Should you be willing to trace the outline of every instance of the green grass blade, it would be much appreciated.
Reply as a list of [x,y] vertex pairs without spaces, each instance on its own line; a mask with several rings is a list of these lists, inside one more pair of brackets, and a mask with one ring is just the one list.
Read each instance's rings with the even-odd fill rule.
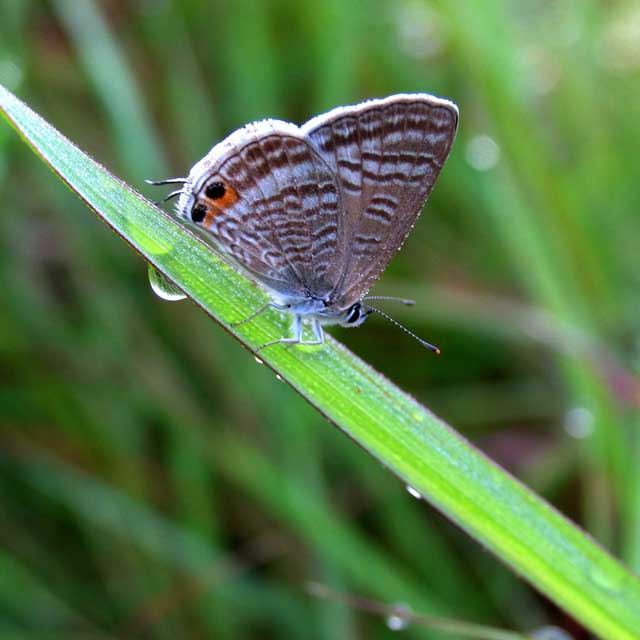
[[[605,638],[635,638],[640,627],[640,581],[560,514],[477,451],[447,425],[331,338],[324,347],[267,348],[259,357],[331,421],[415,490],[582,623]],[[283,335],[288,328],[277,314],[265,313],[249,323],[233,329],[230,323],[245,318],[267,300],[262,291],[213,253],[206,244],[98,165],[6,90],[0,90],[0,108],[38,155],[106,222],[137,251],[249,349]],[[438,361],[420,353],[415,356],[422,366],[438,366]]]

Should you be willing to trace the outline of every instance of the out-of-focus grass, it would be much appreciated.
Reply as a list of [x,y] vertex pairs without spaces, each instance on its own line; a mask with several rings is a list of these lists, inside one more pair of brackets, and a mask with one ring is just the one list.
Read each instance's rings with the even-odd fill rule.
[[[303,120],[322,108],[397,91],[426,90],[453,98],[461,106],[461,135],[425,214],[377,291],[416,291],[417,310],[396,310],[405,322],[444,349],[441,359],[430,359],[398,332],[375,321],[341,337],[391,378],[467,430],[471,438],[514,472],[538,479],[553,501],[635,569],[640,570],[640,483],[638,479],[638,238],[639,59],[638,40],[628,35],[640,21],[633,2],[611,5],[417,2],[325,3],[314,13],[306,2],[247,3],[103,2],[14,3],[0,3],[0,76],[66,132],[136,185],[165,167],[180,175],[222,135],[253,117],[271,116]],[[197,426],[212,441],[258,452],[294,479],[329,520],[338,516],[351,538],[381,550],[380,560],[439,598],[459,617],[527,630],[553,620],[579,635],[579,630],[389,477],[189,306],[163,304],[148,293],[144,266],[101,227],[0,126],[0,167],[3,213],[0,217],[0,376],[0,539],[3,561],[0,616],[6,634],[78,631],[108,635],[251,637],[385,637],[384,624],[304,595],[300,585],[310,577],[342,590],[359,589],[341,557],[371,558],[328,527],[321,541],[294,528],[281,510],[252,496],[200,448],[191,431]],[[225,558],[233,569],[219,582],[201,583],[192,566],[171,562],[170,543],[158,553],[146,546],[167,524],[176,534],[205,540],[209,559]],[[98,87],[98,72],[107,88],[133,82],[133,101],[123,105],[148,118],[148,133],[128,129]],[[496,167],[481,172],[472,142],[489,135],[501,151]],[[86,477],[105,490],[78,510],[74,485]],[[399,595],[375,570],[376,594],[393,603]],[[69,26],[94,7],[93,20],[81,22],[82,39]],[[90,58],[97,39],[91,24],[107,42],[98,59]],[[95,519],[103,512],[122,525],[117,532]],[[149,516],[142,530],[124,503]],[[47,481],[45,461],[60,474]],[[506,404],[499,389],[517,389]],[[128,157],[134,147],[142,158],[139,165]],[[118,64],[125,64],[128,77],[117,77]]]

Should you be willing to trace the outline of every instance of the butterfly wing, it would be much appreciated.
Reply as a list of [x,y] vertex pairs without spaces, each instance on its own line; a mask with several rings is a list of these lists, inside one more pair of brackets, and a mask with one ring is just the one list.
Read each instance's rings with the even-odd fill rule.
[[[217,246],[232,256],[244,269],[275,292],[291,298],[323,297],[332,290],[341,274],[343,249],[339,189],[333,170],[319,156],[295,125],[275,120],[266,120],[245,126],[217,145],[192,169],[187,187],[177,206],[180,213],[189,219],[194,206],[203,205],[201,224],[214,240]],[[224,192],[218,199],[207,198],[207,185],[222,185],[214,196]]]
[[458,112],[454,103],[425,94],[402,94],[349,107],[342,107],[312,119],[301,129],[321,156],[336,172],[341,198],[344,234],[346,239],[347,253],[343,262],[343,271],[335,287],[333,297],[338,308],[346,308],[363,297],[384,270],[409,233],[431,191],[452,146],[458,122]]

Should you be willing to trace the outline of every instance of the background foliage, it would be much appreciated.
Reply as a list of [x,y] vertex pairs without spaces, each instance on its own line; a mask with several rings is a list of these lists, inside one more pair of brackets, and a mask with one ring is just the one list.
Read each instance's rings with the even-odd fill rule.
[[[56,0],[47,3],[0,0],[0,80],[103,163],[153,197],[143,179],[180,175],[218,139],[250,119],[273,115],[299,122],[334,105],[401,91],[428,91],[455,99],[462,111],[459,138],[426,213],[376,291],[417,298],[418,307],[393,309],[396,317],[444,350],[436,360],[394,328],[374,319],[356,332],[333,332],[584,527],[635,571],[640,565],[638,321],[639,139],[640,13],[634,3],[507,2],[207,2]],[[404,589],[421,594],[420,610],[523,630],[554,623],[583,638],[584,632],[402,487],[188,303],[163,304],[148,289],[145,266],[24,149],[7,126],[0,128],[0,285],[4,294],[0,326],[0,629],[5,637],[88,635],[110,637],[384,637],[392,633],[381,621],[304,593],[306,580],[395,602]]]

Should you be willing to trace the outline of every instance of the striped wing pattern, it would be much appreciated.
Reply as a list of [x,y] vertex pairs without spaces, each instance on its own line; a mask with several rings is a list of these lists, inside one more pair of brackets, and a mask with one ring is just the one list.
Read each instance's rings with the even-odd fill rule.
[[242,145],[225,154],[211,171],[239,194],[238,201],[221,216],[215,218],[209,230],[239,263],[276,291],[286,295],[306,297],[311,295],[324,296],[330,292],[340,274],[344,242],[340,242],[339,190],[332,170],[318,156],[303,138],[288,130],[293,126],[275,121],[264,121],[244,128],[241,132]]
[[457,109],[450,103],[419,94],[398,96],[340,109],[314,119],[305,126],[307,136],[322,157],[336,172],[342,201],[344,224],[348,238],[346,256],[341,277],[335,284],[333,298],[339,308],[346,308],[363,297],[384,270],[410,231],[431,191],[451,148],[457,125]]

